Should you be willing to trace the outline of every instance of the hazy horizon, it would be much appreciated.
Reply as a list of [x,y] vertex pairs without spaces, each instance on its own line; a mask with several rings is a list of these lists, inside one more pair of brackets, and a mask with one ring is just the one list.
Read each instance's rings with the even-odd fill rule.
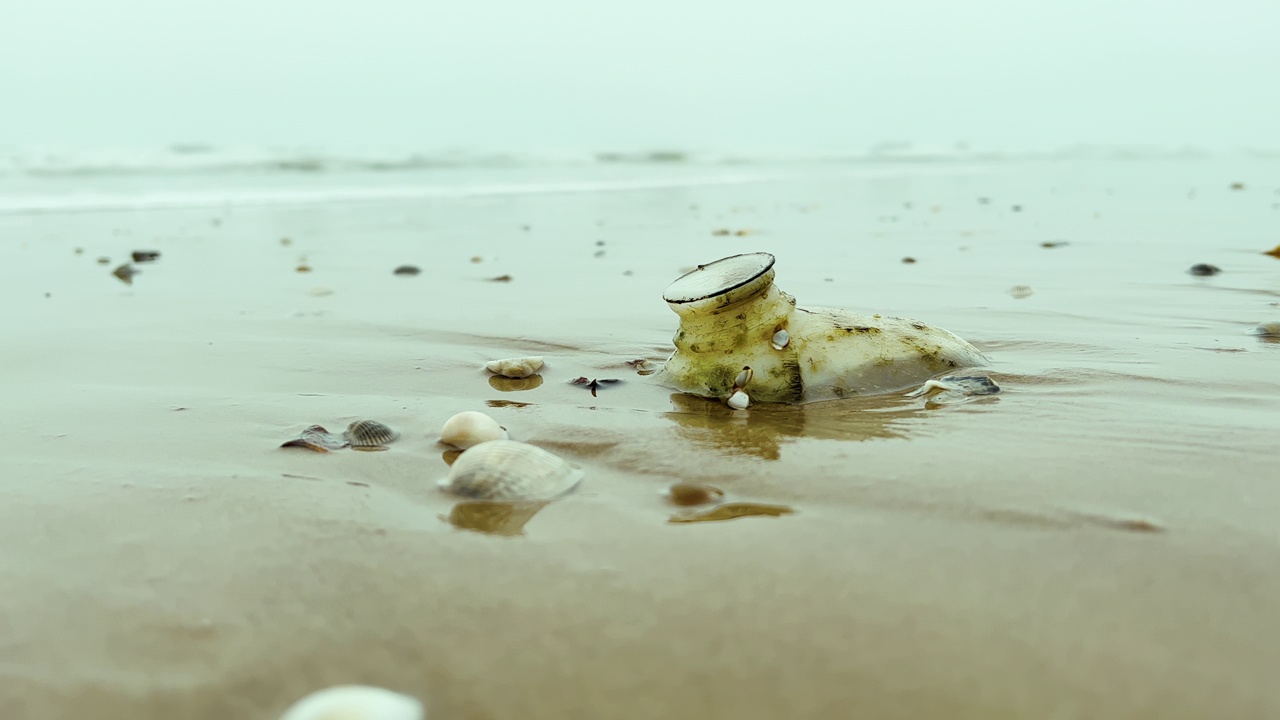
[[983,0],[962,5],[914,1],[874,7],[812,0],[770,14],[720,0],[688,4],[663,0],[640,7],[603,6],[583,0],[475,5],[383,0],[318,7],[291,0],[263,7],[247,0],[206,1],[124,0],[109,4],[79,0],[18,0],[0,31],[0,87],[7,110],[0,119],[0,146],[160,146],[187,142],[223,145],[391,148],[760,150],[782,152],[846,152],[894,141],[947,145],[962,142],[977,150],[1040,150],[1080,144],[1280,148],[1280,93],[1274,92],[1280,61],[1272,35],[1280,23],[1280,5],[1253,0],[1227,0],[1207,8],[1169,7],[1145,0],[1120,7],[1097,1],[1032,6],[1012,0]]

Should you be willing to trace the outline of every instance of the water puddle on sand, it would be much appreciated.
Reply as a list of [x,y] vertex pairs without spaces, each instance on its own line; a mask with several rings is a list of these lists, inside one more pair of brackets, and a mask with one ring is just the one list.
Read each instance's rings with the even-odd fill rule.
[[463,501],[455,505],[447,516],[439,515],[440,519],[459,529],[494,535],[511,537],[524,536],[524,526],[540,511],[550,503],[545,501],[527,502]]
[[707,509],[687,511],[675,514],[668,519],[668,523],[674,524],[721,521],[753,516],[777,517],[796,513],[792,507],[781,505],[746,502],[730,502]]

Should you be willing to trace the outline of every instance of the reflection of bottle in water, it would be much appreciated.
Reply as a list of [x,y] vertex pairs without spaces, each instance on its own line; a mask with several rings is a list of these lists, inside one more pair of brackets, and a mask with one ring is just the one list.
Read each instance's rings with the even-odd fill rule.
[[690,394],[725,400],[735,407],[745,407],[748,399],[759,402],[804,402],[897,391],[918,385],[935,374],[986,364],[979,350],[951,333],[909,319],[859,314],[844,310],[796,307],[794,298],[774,286],[774,257],[766,252],[728,257],[700,267],[671,283],[663,297],[680,318],[680,327],[674,338],[675,351],[655,377],[662,384]]

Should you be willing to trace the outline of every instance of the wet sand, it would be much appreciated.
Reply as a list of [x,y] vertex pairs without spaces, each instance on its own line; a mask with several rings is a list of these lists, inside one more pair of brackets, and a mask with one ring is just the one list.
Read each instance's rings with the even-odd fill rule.
[[[1280,242],[1276,162],[1146,161],[777,170],[772,180],[719,186],[332,204],[0,215],[0,293],[10,318],[0,326],[5,451],[0,491],[0,718],[273,719],[298,696],[331,684],[365,682],[422,697],[435,719],[640,718],[1258,718],[1279,716],[1280,479],[1273,453],[1280,417],[1279,347],[1244,331],[1280,315],[1280,260],[1260,254]],[[677,322],[659,295],[686,266],[756,249],[777,254],[777,285],[808,305],[915,316],[957,333],[985,351],[1003,394],[944,408],[901,396],[734,411],[650,385],[626,361],[664,358]],[[507,519],[476,516],[435,490],[447,468],[433,434],[455,411],[486,410],[513,434],[583,464],[587,477],[575,494]],[[792,514],[674,525],[660,490],[678,480],[716,484],[730,501],[788,506]],[[316,454],[276,447],[314,422],[338,430],[359,416],[379,419],[404,433],[388,452]],[[547,357],[542,385],[521,392],[490,381],[482,362],[524,353]],[[162,252],[127,286],[109,274],[134,249]],[[570,379],[623,378],[594,397]],[[1203,261],[1224,269],[1218,277],[1190,277],[1185,269]],[[406,262],[423,268],[417,277],[391,274]]]

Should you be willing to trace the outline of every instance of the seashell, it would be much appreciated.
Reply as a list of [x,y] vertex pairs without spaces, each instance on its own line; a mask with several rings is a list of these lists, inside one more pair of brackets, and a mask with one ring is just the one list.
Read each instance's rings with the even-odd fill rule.
[[583,475],[581,469],[550,452],[529,444],[508,440],[495,440],[478,445],[465,452],[453,464],[447,477],[440,481],[440,485],[445,491],[458,496],[477,499],[501,501],[526,501],[549,500],[572,490],[580,481]]
[[399,438],[399,434],[381,422],[365,419],[355,421],[349,424],[345,434],[348,441],[353,449],[385,449],[385,445]]
[[930,404],[951,404],[965,401],[971,397],[998,394],[1001,390],[1000,386],[989,377],[983,376],[945,376],[927,381],[919,388],[906,394],[909,397],[927,396]]
[[304,430],[299,437],[284,442],[280,447],[300,447],[317,452],[323,453],[347,447],[350,440],[344,435],[331,433],[321,425],[312,425]]
[[280,720],[425,720],[426,715],[422,703],[413,697],[376,687],[356,685],[345,685],[332,687],[309,694],[296,702],[281,715]]
[[485,442],[497,440],[505,440],[509,437],[507,431],[488,415],[475,411],[464,411],[453,416],[444,423],[440,435],[440,442],[464,450]]
[[750,397],[742,390],[738,389],[730,395],[726,402],[729,407],[740,410],[745,409],[750,405]]
[[771,347],[775,350],[782,350],[788,346],[790,341],[789,335],[785,329],[779,329],[773,336],[771,340]]
[[734,386],[735,391],[745,388],[753,376],[753,372],[750,366],[744,366],[741,372],[735,377]]
[[501,376],[516,379],[528,377],[538,372],[545,364],[542,356],[529,356],[496,360],[487,362],[485,366],[488,371]]

